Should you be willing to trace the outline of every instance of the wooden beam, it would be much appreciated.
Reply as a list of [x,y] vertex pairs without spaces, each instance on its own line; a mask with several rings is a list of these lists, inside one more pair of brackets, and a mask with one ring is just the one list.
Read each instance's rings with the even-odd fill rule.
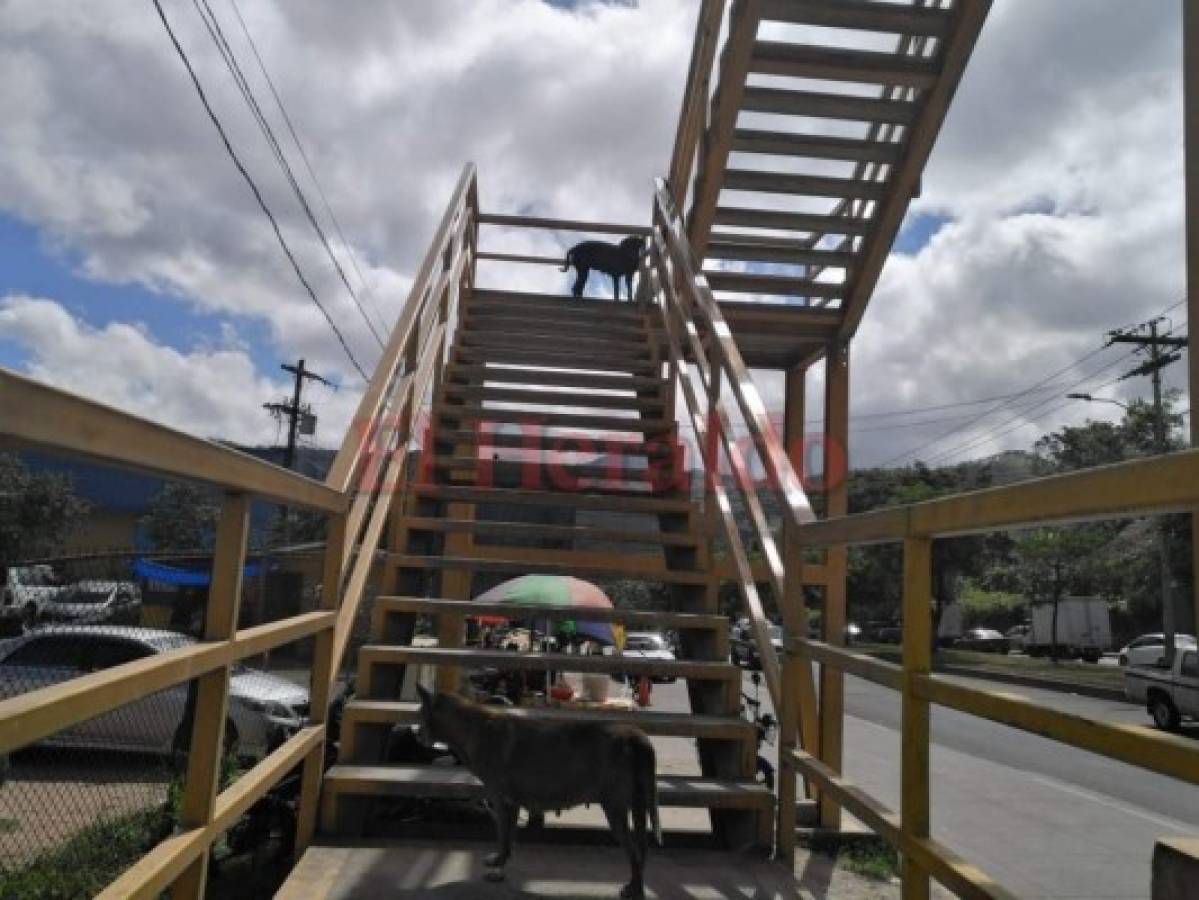
[[815,297],[832,299],[844,297],[847,286],[843,283],[825,282],[793,277],[724,271],[704,271],[712,290],[721,291],[791,296]]
[[830,81],[857,82],[927,88],[935,82],[938,72],[935,60],[923,57],[912,57],[896,53],[788,43],[759,41],[755,45],[750,71],[755,73]]
[[686,228],[691,247],[697,258],[703,259],[714,218],[723,176],[731,150],[735,125],[742,103],[750,59],[758,28],[762,0],[736,0],[730,14],[729,34],[722,55],[719,78],[709,127],[701,145],[701,153],[692,206],[686,217]]
[[904,145],[895,142],[788,132],[776,132],[742,127],[734,132],[733,151],[766,155],[789,156],[857,162],[873,162],[883,164],[893,164],[899,162]]
[[714,235],[708,246],[707,259],[718,259],[753,262],[768,262],[798,265],[816,265],[828,268],[850,268],[854,259],[853,253],[813,249],[808,241],[790,240],[779,238],[763,238],[756,240],[748,240],[740,236],[730,238]]
[[909,3],[878,2],[878,0],[805,0],[798,2],[791,0],[766,0],[763,11],[763,19],[826,27],[934,37],[943,37],[948,33],[950,21],[946,11]]
[[[903,832],[921,841],[930,838],[930,713],[928,700],[916,694],[914,678],[928,675],[931,668],[932,627],[931,616],[932,541],[927,538],[906,539],[903,548],[903,652],[901,762],[901,816]],[[930,890],[929,873],[913,859],[905,857],[901,868],[903,900],[927,900]]]
[[[867,234],[871,225],[871,220],[851,217],[733,207],[718,207],[712,224],[751,228],[859,236]],[[720,234],[721,238],[732,235]]]
[[670,186],[677,205],[683,207],[700,136],[705,130],[713,63],[720,35],[720,30],[727,2],[723,0],[703,0],[698,15],[685,91],[681,107],[669,172]]
[[325,485],[230,448],[198,438],[0,369],[0,433],[18,444],[39,447],[51,453],[94,459],[103,463],[174,478],[197,481],[319,511],[338,512],[345,508],[346,498]]
[[836,94],[754,86],[745,89],[741,107],[743,111],[822,118],[828,118],[909,125],[916,119],[917,107],[910,101],[904,101],[861,97],[845,94]]
[[485,225],[495,225],[507,227],[579,232],[631,235],[648,235],[650,230],[647,226],[606,223],[538,217],[479,212],[478,223]]
[[478,261],[490,261],[524,263],[562,266],[563,260],[561,256],[552,256],[502,253],[498,252],[487,252],[481,251],[475,256]]
[[886,196],[886,182],[855,179],[792,174],[755,170],[730,169],[725,174],[723,189],[755,192],[839,198],[851,198],[879,200]]
[[990,0],[958,0],[952,11],[953,30],[944,47],[942,74],[935,85],[922,95],[918,116],[912,122],[907,135],[905,160],[890,173],[891,191],[887,199],[880,203],[874,214],[875,226],[862,247],[860,268],[856,272],[851,291],[845,303],[846,319],[842,327],[842,335],[848,337],[855,332],[880,276],[911,199],[918,188],[919,181],[991,5]]

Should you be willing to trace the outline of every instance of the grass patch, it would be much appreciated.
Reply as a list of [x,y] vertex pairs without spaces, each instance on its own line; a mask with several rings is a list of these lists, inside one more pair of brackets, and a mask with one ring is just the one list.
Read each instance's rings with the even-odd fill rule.
[[[1032,676],[1066,683],[1118,689],[1123,689],[1125,669],[1071,660],[1055,661],[1045,658],[975,652],[948,648],[939,648],[934,659],[934,668],[941,666],[961,666],[976,669],[981,673],[990,672]],[[896,645],[857,644],[850,648],[899,665],[902,659],[902,649]]]
[[61,846],[40,856],[21,869],[0,869],[0,897],[18,897],[24,900],[70,900],[92,897],[110,883],[143,854],[170,832],[171,819],[162,807],[95,823],[83,829]]
[[837,858],[839,865],[847,871],[874,881],[889,882],[899,875],[900,869],[899,853],[883,840],[864,840],[852,842],[840,851]]
[[0,834],[11,834],[20,830],[20,826],[19,822],[13,819],[5,818],[0,818]]

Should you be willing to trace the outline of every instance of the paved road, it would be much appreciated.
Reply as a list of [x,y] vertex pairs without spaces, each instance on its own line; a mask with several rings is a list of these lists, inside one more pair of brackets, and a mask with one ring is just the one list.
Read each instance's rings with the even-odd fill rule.
[[[1126,900],[1149,897],[1151,852],[1154,840],[1163,835],[1199,832],[1199,788],[951,710],[937,708],[932,721],[933,816],[935,837],[962,853],[1020,896],[1051,898],[1103,898]],[[899,695],[873,684],[851,678],[847,680],[846,773],[893,808],[899,809]],[[1148,724],[1144,711],[1136,706],[1047,691],[1003,686],[1003,690],[1064,710],[1105,720]]]

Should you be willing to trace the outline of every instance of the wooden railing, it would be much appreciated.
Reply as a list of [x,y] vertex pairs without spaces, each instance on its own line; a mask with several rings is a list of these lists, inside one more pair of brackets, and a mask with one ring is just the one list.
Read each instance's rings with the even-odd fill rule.
[[[174,897],[198,898],[204,894],[210,846],[255,802],[297,765],[303,765],[296,852],[302,852],[312,836],[325,754],[327,708],[391,503],[405,476],[404,461],[425,396],[442,370],[459,295],[473,277],[478,215],[475,173],[472,165],[464,171],[344,443],[324,484],[214,443],[204,441],[0,370],[0,438],[5,446],[28,447],[213,486],[223,492],[202,641],[0,701],[0,755],[27,746],[95,716],[195,679],[197,686],[178,828],[99,895],[106,898],[157,897],[168,888]],[[255,497],[328,515],[328,538],[319,610],[251,628],[237,628],[251,501]],[[308,724],[228,787],[217,792],[232,667],[239,661],[307,637],[316,637]]]
[[[808,753],[819,754],[816,689],[811,666],[795,657],[783,666],[771,643],[770,626],[754,574],[763,568],[787,635],[807,634],[808,624],[802,585],[822,580],[818,567],[804,564],[797,539],[800,528],[816,521],[789,453],[770,421],[763,402],[695,256],[667,185],[660,179],[655,194],[653,231],[642,278],[648,298],[659,307],[671,383],[682,393],[683,403],[678,412],[692,427],[705,471],[707,500],[731,558],[744,611],[750,621],[768,689],[780,719],[780,740],[790,750],[798,738]],[[742,537],[730,492],[739,497],[762,561],[757,567]],[[766,516],[766,493],[776,496],[782,515],[782,548]],[[788,809],[793,832],[795,782],[782,785],[779,807]],[[766,480],[754,479],[754,461],[760,464]],[[789,693],[791,685],[798,687],[796,696]]]
[[1199,504],[1199,451],[1190,451],[903,506],[814,522],[798,529],[804,547],[830,547],[901,541],[903,548],[903,665],[895,665],[808,638],[802,631],[789,636],[787,655],[838,669],[900,692],[902,700],[901,805],[899,816],[804,750],[780,749],[779,769],[784,782],[803,775],[896,848],[902,856],[903,897],[928,897],[930,876],[963,897],[1003,898],[1013,896],[976,867],[930,836],[930,705],[939,704],[1190,783],[1199,785],[1199,749],[1193,741],[1146,727],[1105,721],[1058,711],[1012,695],[971,687],[932,673],[932,542],[936,539],[995,530],[1187,511]]

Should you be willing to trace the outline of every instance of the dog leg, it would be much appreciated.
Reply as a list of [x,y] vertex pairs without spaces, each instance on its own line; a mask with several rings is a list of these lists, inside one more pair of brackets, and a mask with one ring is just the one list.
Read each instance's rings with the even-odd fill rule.
[[489,870],[484,876],[488,881],[499,881],[504,879],[503,868],[511,855],[512,841],[520,807],[512,802],[495,797],[492,802],[493,816],[496,824],[498,848],[497,852],[486,857],[484,861]]
[[631,880],[620,890],[620,897],[624,900],[644,900],[644,890],[642,868],[643,861],[639,856],[630,834],[628,824],[629,808],[605,801],[603,808],[610,827],[619,844],[625,851],[630,863],[631,871]]
[[575,298],[581,298],[589,275],[589,269],[576,263],[576,279],[572,289],[572,293]]

